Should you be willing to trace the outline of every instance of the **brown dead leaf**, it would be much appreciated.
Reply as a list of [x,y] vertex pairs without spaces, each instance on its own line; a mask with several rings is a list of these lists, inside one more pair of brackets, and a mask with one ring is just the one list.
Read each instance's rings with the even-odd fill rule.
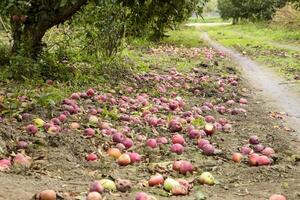
[[296,130],[291,129],[293,128],[287,127],[283,127],[283,130],[289,132],[294,132]]

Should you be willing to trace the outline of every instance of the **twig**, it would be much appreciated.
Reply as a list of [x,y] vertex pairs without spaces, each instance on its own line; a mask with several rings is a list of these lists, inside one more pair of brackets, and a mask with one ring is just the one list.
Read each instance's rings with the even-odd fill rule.
[[234,193],[235,195],[242,196],[246,196],[250,194],[248,190],[247,189],[246,187],[245,192],[246,193]]
[[300,82],[297,80],[293,81],[283,82],[279,83],[279,85],[291,84],[295,84]]
[[2,16],[0,16],[0,21],[6,33],[7,32],[8,34],[8,30],[7,27],[6,27],[4,22],[2,18]]

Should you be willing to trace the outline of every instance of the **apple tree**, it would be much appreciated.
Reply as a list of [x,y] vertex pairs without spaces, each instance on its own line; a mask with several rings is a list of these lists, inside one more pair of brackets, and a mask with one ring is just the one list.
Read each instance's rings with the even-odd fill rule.
[[[11,35],[12,37],[12,52],[32,57],[36,57],[43,49],[42,39],[45,34],[50,28],[65,22],[89,4],[95,4],[95,8],[105,4],[106,0],[0,0],[0,14],[5,20],[3,21],[9,21]],[[126,16],[125,20],[129,22],[128,29],[135,30],[145,30],[146,27],[151,27],[155,36],[159,38],[164,32],[166,27],[170,27],[187,19],[192,13],[201,11],[204,5],[207,0],[167,0],[163,1],[157,0],[109,0],[114,4],[118,4],[126,9]],[[95,21],[104,19],[98,19],[93,16],[94,12],[85,12],[89,19],[93,19]],[[98,9],[102,11],[103,13],[103,9]]]
[[45,34],[47,30],[54,26],[64,22],[74,15],[80,8],[86,4],[88,0],[21,0],[2,0],[0,3],[0,13],[10,19],[10,23],[12,38],[13,39],[12,50],[13,52],[17,52],[22,51],[22,53],[26,55],[35,56],[41,51],[42,47],[42,39]]

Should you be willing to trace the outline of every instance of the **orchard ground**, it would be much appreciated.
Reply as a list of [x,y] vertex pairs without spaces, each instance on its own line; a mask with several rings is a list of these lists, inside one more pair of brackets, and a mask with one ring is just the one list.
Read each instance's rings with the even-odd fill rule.
[[[20,151],[16,147],[17,141],[26,140],[31,144],[24,152],[34,160],[29,168],[12,166],[8,171],[0,172],[0,199],[29,199],[38,192],[45,189],[54,189],[67,199],[85,198],[90,182],[104,178],[116,179],[121,178],[129,179],[133,184],[133,190],[129,193],[111,192],[102,194],[108,199],[134,199],[135,192],[144,191],[160,199],[195,199],[194,195],[200,191],[209,199],[216,200],[222,199],[265,200],[275,193],[281,193],[291,200],[300,198],[300,166],[299,143],[290,137],[290,129],[285,124],[285,114],[278,113],[262,99],[243,77],[229,58],[205,45],[199,38],[201,33],[196,29],[185,28],[181,30],[170,32],[170,37],[160,44],[150,44],[143,41],[137,41],[124,52],[132,66],[139,71],[138,83],[136,76],[114,83],[102,77],[103,81],[97,84],[92,83],[73,85],[57,82],[51,84],[31,82],[26,85],[11,81],[2,81],[0,98],[3,121],[0,126],[1,136],[1,158],[8,157]],[[202,116],[213,115],[216,119],[227,118],[232,126],[232,130],[220,131],[208,138],[220,152],[213,156],[205,156],[195,145],[195,140],[189,139],[185,130],[181,133],[187,141],[183,154],[179,155],[170,152],[170,139],[173,134],[165,126],[154,128],[143,122],[137,125],[128,124],[121,119],[122,112],[117,105],[113,106],[95,101],[90,98],[80,100],[81,113],[69,117],[60,134],[51,134],[40,129],[36,136],[29,136],[24,128],[38,117],[47,121],[61,113],[61,101],[75,92],[84,92],[89,88],[93,88],[99,94],[109,93],[118,101],[123,95],[134,98],[141,93],[148,93],[150,105],[155,105],[153,99],[163,96],[169,99],[175,99],[174,92],[185,101],[184,111],[191,111],[194,106],[200,107],[206,102],[211,102],[215,105],[224,105],[228,109],[241,108],[247,110],[236,115],[227,112],[221,114],[215,109],[203,112]],[[128,136],[133,139],[135,145],[127,151],[136,151],[142,155],[142,162],[122,167],[106,155],[105,148],[116,145],[110,139],[99,131],[94,138],[85,138],[83,134],[84,128],[91,126],[88,122],[87,113],[91,107],[102,107],[102,113],[98,113],[99,120],[111,123],[114,128],[122,128],[127,124],[132,130]],[[248,143],[250,135],[257,135],[263,145],[274,148],[276,152],[271,166],[250,167],[246,157],[239,165],[231,160],[232,154]],[[147,180],[158,172],[165,177],[184,178],[193,185],[189,195],[180,197],[171,196],[161,187],[147,187]],[[143,135],[149,138],[163,136],[169,138],[169,144],[153,150],[149,149],[144,143],[136,140],[136,135]],[[196,168],[194,172],[185,176],[179,174],[170,168],[173,160],[190,160]],[[197,180],[200,174],[208,170],[215,178],[217,183],[213,186],[200,185]],[[160,110],[156,115],[167,121],[182,114],[180,110],[170,111]],[[223,78],[226,82],[231,76],[238,81],[237,86],[226,85],[224,93],[219,91],[218,81]],[[85,158],[89,152],[95,152],[99,157],[98,161],[88,162]],[[71,122],[79,122],[83,127],[76,131],[67,129]],[[146,106],[128,114],[139,118],[143,111],[151,108]],[[199,118],[192,123],[200,129],[203,125],[203,119]],[[241,106],[238,102],[240,98],[247,98],[248,104]],[[20,115],[25,112],[30,113],[30,118],[21,120]],[[225,104],[230,98],[237,102],[232,105]],[[163,86],[168,87],[165,92],[157,90]],[[178,76],[184,79],[172,79]],[[192,82],[199,79],[203,82]],[[130,91],[125,89],[132,86]]]

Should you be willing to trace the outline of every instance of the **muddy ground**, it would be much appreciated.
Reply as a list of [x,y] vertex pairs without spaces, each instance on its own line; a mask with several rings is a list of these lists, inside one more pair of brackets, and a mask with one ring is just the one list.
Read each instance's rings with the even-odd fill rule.
[[[86,113],[73,116],[63,125],[64,129],[59,135],[49,134],[42,131],[34,137],[30,137],[25,133],[24,128],[35,117],[40,117],[49,121],[49,110],[33,111],[30,119],[19,122],[6,116],[0,126],[1,140],[1,146],[6,157],[19,151],[16,147],[16,141],[22,139],[31,142],[29,148],[25,150],[26,154],[33,158],[33,162],[29,168],[23,167],[12,167],[9,171],[0,172],[0,199],[19,200],[31,199],[34,194],[44,189],[53,189],[59,192],[66,199],[83,199],[88,190],[88,186],[91,181],[103,178],[126,178],[131,180],[134,186],[132,193],[107,193],[103,195],[107,199],[133,199],[136,191],[145,191],[159,199],[195,199],[194,194],[200,190],[208,199],[215,200],[241,200],[267,200],[271,194],[282,193],[290,200],[300,199],[300,168],[299,143],[292,140],[290,133],[284,122],[285,116],[274,112],[273,108],[269,107],[266,102],[233,68],[228,59],[217,56],[207,65],[201,65],[202,61],[196,66],[200,77],[209,74],[211,78],[208,84],[201,84],[200,93],[195,94],[195,91],[186,89],[181,86],[169,89],[166,96],[171,98],[172,92],[176,91],[186,102],[185,112],[195,105],[199,106],[208,101],[223,104],[229,99],[237,100],[242,97],[247,98],[249,104],[243,106],[236,103],[233,107],[243,107],[248,112],[237,115],[226,113],[222,115],[214,110],[202,113],[202,116],[212,115],[217,119],[222,117],[228,119],[233,126],[233,130],[227,133],[220,131],[215,134],[209,139],[221,152],[213,156],[205,156],[192,144],[196,141],[189,140],[186,149],[182,155],[171,154],[167,145],[155,150],[149,150],[144,143],[138,143],[132,148],[143,156],[143,162],[125,167],[121,167],[112,159],[106,155],[105,148],[115,145],[109,139],[100,134],[90,139],[83,137],[82,133],[83,129],[75,131],[66,128],[71,121],[77,121],[86,125]],[[271,166],[250,167],[246,158],[239,165],[231,161],[231,155],[247,143],[250,135],[258,135],[264,145],[274,148],[277,154],[274,158],[274,162]],[[160,187],[149,188],[145,182],[155,173],[160,173],[167,177],[183,177],[193,183],[193,188],[188,196],[177,197],[171,196]],[[230,76],[230,74],[239,75],[238,87],[231,88],[220,94],[214,89],[214,83],[219,76]],[[169,168],[169,164],[176,159],[185,159],[191,161],[197,169],[194,173],[187,176],[180,175]],[[130,136],[134,139],[137,134],[143,134],[149,137],[153,135],[167,136],[169,139],[172,134],[165,127],[159,128],[155,131],[143,124],[139,126],[132,126],[133,131]],[[157,96],[156,87],[151,81],[139,82],[134,92],[124,93],[129,96],[133,96],[137,93],[146,91],[152,96]],[[200,185],[195,179],[204,171],[210,171],[218,182],[215,186]],[[110,122],[116,127],[121,127],[125,124],[119,119],[106,118],[101,115],[101,120]],[[95,151],[99,156],[99,160],[94,162],[87,162],[85,158],[86,154]],[[170,74],[169,65],[159,69],[151,69],[158,74]],[[82,100],[81,105],[86,108],[92,105],[102,106],[87,100]],[[117,92],[125,87],[121,85],[114,88],[116,98],[122,95]],[[172,50],[163,50],[160,56],[168,56]],[[168,118],[167,113],[162,112],[158,114],[163,118]],[[108,92],[92,86],[100,93]],[[148,55],[158,56],[152,51],[148,51]],[[198,89],[199,85],[191,84],[193,89]],[[59,107],[51,112],[60,113]],[[203,54],[203,48],[198,53]],[[178,115],[180,111],[171,114]],[[128,83],[134,87],[134,84]]]

